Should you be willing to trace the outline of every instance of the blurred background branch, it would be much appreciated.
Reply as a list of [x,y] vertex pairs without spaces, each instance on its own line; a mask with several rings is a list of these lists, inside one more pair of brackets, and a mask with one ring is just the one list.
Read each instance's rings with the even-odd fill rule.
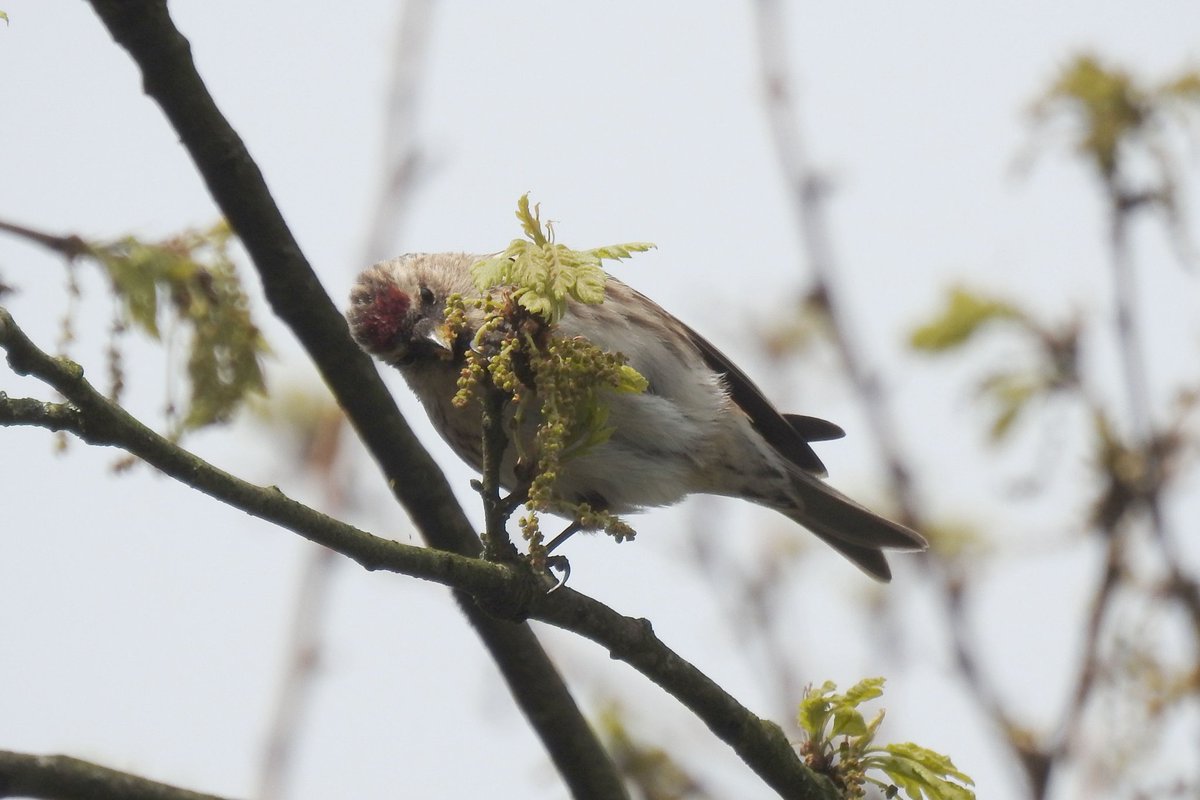
[[[388,91],[383,106],[383,146],[379,161],[380,184],[361,257],[351,271],[390,256],[415,191],[424,161],[418,134],[419,95],[434,8],[433,0],[404,0],[396,17],[395,43],[391,53]],[[306,556],[296,588],[292,623],[277,697],[266,737],[255,797],[259,800],[285,800],[291,796],[289,786],[308,709],[313,702],[324,648],[323,626],[337,562],[334,552],[313,546]],[[346,419],[324,391],[315,388],[305,397],[295,397],[291,407],[309,412],[290,416],[285,427],[309,444],[300,448],[298,464],[326,489],[326,507],[333,513],[348,511],[345,488],[354,460],[342,456]]]
[[[958,676],[1025,773],[1029,798],[1049,797],[1054,774],[1071,764],[1091,762],[1098,754],[1079,735],[1090,708],[1102,702],[1096,695],[1121,672],[1110,643],[1121,634],[1112,609],[1138,570],[1126,540],[1132,535],[1126,512],[1144,510],[1172,587],[1182,587],[1176,596],[1194,620],[1195,578],[1185,572],[1167,526],[1163,500],[1177,438],[1160,436],[1152,420],[1152,392],[1139,331],[1138,298],[1128,232],[1132,216],[1147,209],[1167,211],[1162,220],[1177,241],[1187,241],[1186,230],[1180,231],[1176,188],[1183,177],[1172,172],[1164,143],[1155,140],[1169,119],[1154,100],[1169,100],[1175,108],[1196,98],[1196,75],[1187,72],[1155,89],[1138,87],[1128,75],[1085,56],[1069,66],[1036,108],[1041,118],[1066,105],[1082,122],[1076,150],[1095,165],[1106,195],[1109,218],[1109,254],[1115,302],[1116,335],[1128,405],[1128,427],[1134,438],[1123,450],[1128,457],[1100,459],[1101,484],[1121,486],[1096,521],[1106,546],[1086,616],[1078,672],[1064,698],[1063,720],[1050,735],[1038,735],[1016,715],[991,676],[992,667],[978,645],[989,635],[971,621],[971,575],[982,568],[944,550],[937,522],[921,510],[915,489],[917,478],[911,460],[903,454],[886,385],[858,343],[838,283],[826,213],[830,183],[807,164],[787,63],[784,6],[779,0],[757,0],[756,29],[767,112],[782,176],[786,182],[810,280],[805,307],[821,318],[849,382],[865,410],[892,498],[905,522],[930,537],[933,547],[921,560],[923,574],[940,599]],[[1030,398],[1049,392],[1076,393],[1094,410],[1104,407],[1100,399],[1088,396],[1075,374],[1078,330],[1068,326],[1063,336],[1035,323],[1017,306],[963,297],[959,315],[923,329],[924,336],[940,336],[970,320],[958,344],[989,319],[1009,319],[1033,331],[1050,368],[1035,380],[1018,374],[987,386],[1008,410],[997,418],[992,434],[1001,439]],[[1139,186],[1126,162],[1147,139],[1156,145],[1142,159],[1159,165],[1158,183]],[[1122,466],[1137,463],[1135,477],[1120,479]],[[1189,649],[1200,647],[1200,628],[1193,625]],[[944,343],[925,347],[934,351],[952,346],[953,336]]]

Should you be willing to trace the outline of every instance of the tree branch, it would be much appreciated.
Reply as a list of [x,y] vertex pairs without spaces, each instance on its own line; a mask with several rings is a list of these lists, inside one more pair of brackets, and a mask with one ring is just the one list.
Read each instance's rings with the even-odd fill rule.
[[[187,42],[171,21],[165,0],[90,0],[91,5],[117,42],[128,51],[141,70],[145,91],[159,104],[186,147],[215,200],[246,247],[258,271],[269,303],[301,342],[426,542],[437,548],[475,557],[481,546],[442,473],[405,422],[369,358],[350,341],[345,320],[327,296],[275,204],[262,175],[235,131],[222,115],[197,72]],[[562,679],[528,627],[499,621],[482,612],[469,597],[458,593],[455,598],[495,660],[516,700],[576,797],[624,798],[628,797],[612,762],[579,710]]]
[[72,259],[85,254],[90,251],[88,245],[80,236],[55,236],[4,220],[0,220],[0,230],[50,249],[68,259]]
[[56,800],[223,800],[218,796],[190,791],[63,755],[38,756],[0,750],[0,797],[49,798]]
[[[572,631],[605,647],[613,658],[627,662],[694,712],[721,739],[730,745],[767,784],[785,798],[835,798],[829,783],[804,766],[779,727],[754,715],[703,673],[658,640],[646,620],[628,618],[590,598],[565,588],[547,595],[536,577],[524,569],[383,539],[315,511],[283,495],[278,489],[255,486],[223,471],[147,428],[129,413],[94,390],[77,364],[41,352],[0,306],[0,343],[14,372],[41,379],[69,400],[69,406],[0,396],[0,423],[35,425],[73,433],[88,443],[121,447],[174,478],[240,510],[294,532],[349,557],[367,569],[392,571],[447,585],[470,597],[470,607],[498,626],[519,627],[509,620],[532,618]],[[552,731],[557,721],[542,721]]]
[[[83,416],[79,410],[68,404],[47,402],[30,398],[11,398],[4,392],[0,392],[0,426],[25,426],[38,427],[55,432],[77,432],[82,430],[85,424]],[[1,326],[4,317],[0,316]],[[0,315],[5,313],[0,309]]]
[[68,360],[51,356],[38,348],[16,324],[9,313],[0,306],[0,347],[6,351],[8,363],[16,374],[31,375],[47,383],[70,402],[63,404],[0,395],[0,424],[34,425],[52,430],[70,432],[91,445],[121,447],[166,474],[225,503],[344,554],[369,570],[387,569],[456,587],[465,586],[476,592],[506,592],[504,572],[483,560],[401,543],[371,535],[286,497],[277,487],[258,487],[219,469],[145,426],[120,406],[107,399],[85,379],[82,367]]

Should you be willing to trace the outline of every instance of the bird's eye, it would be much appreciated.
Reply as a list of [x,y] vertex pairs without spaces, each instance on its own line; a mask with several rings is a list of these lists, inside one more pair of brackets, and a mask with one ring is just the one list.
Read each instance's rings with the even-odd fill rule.
[[419,296],[420,300],[423,305],[431,305],[434,301],[434,293],[429,287],[421,287],[419,291]]

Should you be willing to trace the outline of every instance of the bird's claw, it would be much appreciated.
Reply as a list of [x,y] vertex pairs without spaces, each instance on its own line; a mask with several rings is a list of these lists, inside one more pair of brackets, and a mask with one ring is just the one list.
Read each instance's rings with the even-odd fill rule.
[[[570,563],[566,556],[560,555],[551,555],[546,558],[545,562],[546,570],[555,581],[554,585],[547,590],[547,594],[553,593],[564,586],[569,578],[571,571]],[[560,579],[557,572],[562,572]]]

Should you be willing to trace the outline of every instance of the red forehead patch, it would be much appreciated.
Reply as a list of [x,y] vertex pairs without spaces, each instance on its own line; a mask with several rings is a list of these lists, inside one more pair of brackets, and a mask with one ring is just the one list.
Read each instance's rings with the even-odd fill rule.
[[400,337],[411,302],[410,296],[391,283],[380,283],[375,286],[369,301],[359,308],[354,322],[356,337],[370,349],[377,352],[385,352],[393,348]]

